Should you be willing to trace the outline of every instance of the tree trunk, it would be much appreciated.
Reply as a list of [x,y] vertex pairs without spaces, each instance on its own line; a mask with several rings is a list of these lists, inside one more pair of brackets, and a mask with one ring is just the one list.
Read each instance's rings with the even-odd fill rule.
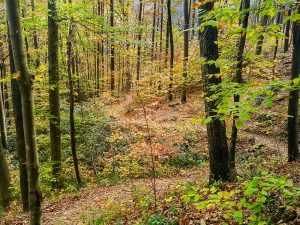
[[[210,62],[219,59],[218,46],[216,43],[218,36],[218,31],[216,27],[210,26],[206,26],[200,33],[200,56],[204,58],[206,62],[202,68],[202,76],[204,88],[205,95],[205,108],[207,117],[212,117],[216,116],[217,102],[218,101],[208,100],[214,93],[211,89],[212,85],[217,85],[221,83],[221,78],[219,77],[220,69],[215,64]],[[208,144],[210,163],[210,183],[212,183],[219,180],[226,181],[230,180],[229,159],[227,138],[226,135],[226,127],[225,122],[218,119],[214,119],[207,124],[207,132]],[[206,11],[212,11],[214,3],[210,2],[205,4],[202,8]]]
[[[111,45],[110,65],[111,75],[111,91],[114,91],[115,89],[115,54],[114,37],[114,31],[112,32]],[[114,28],[114,0],[110,0],[110,25],[113,30]]]
[[[261,55],[262,51],[262,48],[264,39],[264,35],[261,34],[258,38],[258,41],[256,47],[256,53],[257,55]],[[268,15],[264,15],[261,22],[261,26],[264,28],[267,25],[268,21]]]
[[30,208],[30,221],[31,225],[36,225],[41,224],[41,213],[42,215],[41,206],[42,198],[40,190],[39,179],[39,168],[38,153],[36,145],[36,137],[34,119],[33,99],[32,92],[32,76],[28,71],[26,55],[23,41],[18,2],[17,0],[6,0],[6,6],[11,40],[14,60],[16,71],[19,72],[20,76],[18,81],[22,100],[22,109],[24,132],[26,151],[28,178]]
[[181,101],[182,103],[186,103],[187,99],[187,89],[186,85],[188,73],[188,66],[189,48],[189,30],[188,32],[189,26],[189,22],[190,24],[189,17],[189,0],[184,0],[183,9],[184,7],[184,49],[183,68],[183,83],[181,97]]
[[[299,120],[298,115],[299,91],[297,90],[293,90],[289,93],[288,116],[288,161],[290,162],[295,161],[298,157],[299,159],[299,152],[298,141],[299,135],[298,126]],[[293,27],[293,48],[292,65],[292,69],[291,80],[298,78],[300,73],[300,22],[299,20],[294,22]],[[298,7],[298,10],[300,10],[300,7]]]
[[61,181],[60,182],[61,170],[61,141],[60,118],[60,105],[59,82],[59,78],[58,49],[59,39],[58,32],[57,13],[56,0],[48,0],[48,9],[49,13],[48,18],[48,61],[49,65],[48,69],[49,77],[49,99],[50,121],[50,133],[51,149],[52,171],[55,178],[55,185],[59,185]]
[[169,30],[170,46],[170,76],[169,78],[170,80],[168,92],[168,100],[171,101],[173,100],[173,78],[174,60],[174,46],[173,33],[172,22],[171,5],[171,0],[169,0],[167,1],[168,17]]
[[[290,20],[287,20],[285,30],[284,48],[284,53],[288,52],[289,47],[290,31],[290,24],[291,24]],[[286,16],[290,16],[292,12],[292,9],[289,9],[288,11],[288,15]]]
[[[74,30],[73,24],[72,17],[69,23],[69,34],[67,44],[68,62],[67,60],[68,69],[67,67],[68,72],[69,88],[70,114],[69,113],[70,123],[70,130],[71,144],[71,148],[74,166],[76,178],[78,183],[81,184],[81,179],[79,170],[77,154],[76,149],[76,132],[75,128],[74,111],[75,106],[74,93],[74,89],[72,71],[72,58],[73,52],[72,48],[73,34],[73,28]],[[69,0],[69,4],[73,4],[71,0]]]
[[9,204],[11,196],[10,189],[10,179],[9,170],[7,162],[5,158],[4,149],[0,141],[0,205],[2,208],[6,208]]
[[143,2],[142,0],[139,0],[139,4],[138,21],[138,36],[137,53],[137,71],[136,80],[138,81],[140,80],[140,76],[141,60],[141,45],[142,33],[141,29],[142,21]]
[[10,72],[11,74],[11,86],[12,100],[15,123],[16,135],[16,140],[17,144],[16,145],[18,156],[19,165],[20,181],[21,199],[22,197],[23,211],[25,212],[29,211],[29,200],[28,196],[29,192],[28,187],[28,179],[26,163],[26,152],[24,134],[24,132],[22,110],[21,94],[19,89],[18,80],[13,77],[16,72],[13,56],[10,38],[8,43],[9,47]]
[[[238,46],[237,62],[236,73],[234,80],[234,82],[236,82],[240,84],[243,82],[242,74],[243,64],[244,59],[243,58],[246,41],[246,31],[248,26],[249,14],[248,10],[250,7],[250,0],[243,0],[242,2],[241,11],[246,11],[245,16],[241,19],[240,23],[243,30],[240,35]],[[236,180],[237,173],[236,168],[235,160],[236,152],[236,147],[238,132],[238,130],[236,126],[236,122],[239,116],[235,115],[234,114],[232,123],[231,140],[229,149],[230,167],[231,180],[233,181]],[[240,100],[240,96],[235,94],[234,99],[235,104],[237,104]]]
[[[4,93],[3,94],[4,89],[1,88],[0,91],[1,91],[0,96],[0,125],[1,139],[2,147],[6,149],[8,148],[7,136],[6,121],[5,109],[4,107],[5,101],[3,101]],[[4,76],[3,74],[4,72],[4,68],[5,66],[4,61],[2,61],[0,67],[2,80]]]

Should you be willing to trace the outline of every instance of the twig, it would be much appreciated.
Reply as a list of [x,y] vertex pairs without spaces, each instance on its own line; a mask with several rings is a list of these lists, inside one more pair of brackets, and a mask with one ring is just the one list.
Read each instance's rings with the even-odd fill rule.
[[138,91],[137,93],[137,97],[138,97],[143,109],[143,113],[144,119],[146,123],[146,130],[149,142],[151,158],[151,167],[153,175],[152,186],[154,196],[155,206],[155,211],[157,208],[157,194],[156,177],[156,170],[155,159],[154,155],[152,139],[151,137],[149,123],[147,116],[147,112],[146,109],[145,104],[142,99]]

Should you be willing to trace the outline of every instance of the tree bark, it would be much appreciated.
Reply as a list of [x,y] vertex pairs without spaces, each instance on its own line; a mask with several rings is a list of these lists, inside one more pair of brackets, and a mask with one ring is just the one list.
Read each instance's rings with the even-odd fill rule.
[[[298,141],[299,135],[298,126],[299,120],[298,115],[299,91],[297,90],[293,90],[289,93],[288,116],[288,161],[290,162],[295,161],[298,157],[299,159],[299,152]],[[299,77],[300,71],[300,20],[294,22],[293,27],[293,48],[292,63],[291,80],[292,80]],[[297,3],[298,10],[300,10],[300,7]]]
[[59,37],[58,33],[57,12],[56,0],[48,0],[48,58],[49,88],[49,99],[50,121],[50,130],[51,152],[52,168],[53,176],[56,178],[55,185],[59,185],[61,181],[60,182],[61,170],[61,141],[60,118],[60,103],[59,84],[60,80],[59,73],[58,51]]
[[34,119],[32,88],[33,83],[31,74],[29,73],[24,45],[18,4],[18,0],[6,0],[6,6],[11,40],[14,60],[16,70],[20,75],[18,81],[21,95],[22,105],[23,125],[26,150],[28,180],[29,192],[30,210],[30,221],[31,225],[36,225],[41,224],[41,213],[42,215],[41,206],[42,198],[40,190],[39,177],[39,168],[38,153],[36,145],[36,137]]
[[[216,42],[218,39],[218,31],[216,27],[210,26],[206,26],[200,33],[200,56],[204,58],[206,63],[202,66],[202,76],[205,95],[205,109],[207,117],[212,117],[216,116],[216,112],[217,102],[213,100],[208,100],[214,93],[211,89],[212,86],[217,85],[221,83],[221,77],[219,77],[220,69],[212,61],[219,59],[218,46]],[[214,119],[207,124],[207,132],[208,144],[210,163],[210,183],[220,180],[225,181],[230,181],[229,159],[228,146],[226,134],[226,127],[225,122],[218,119]],[[205,11],[212,11],[214,3],[210,2],[205,4],[202,8]]]

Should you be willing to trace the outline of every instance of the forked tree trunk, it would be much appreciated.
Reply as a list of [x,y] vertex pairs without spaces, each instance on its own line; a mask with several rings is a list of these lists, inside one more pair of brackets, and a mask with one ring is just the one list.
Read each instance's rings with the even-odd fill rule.
[[17,0],[6,0],[6,6],[11,40],[13,53],[13,56],[16,69],[20,76],[18,81],[22,100],[22,109],[24,132],[26,151],[28,178],[30,208],[30,225],[37,225],[41,224],[41,214],[42,216],[41,206],[42,198],[40,190],[39,177],[39,166],[38,153],[36,145],[36,137],[34,119],[33,99],[32,92],[32,84],[33,86],[32,76],[28,71],[26,55],[23,41],[18,2]]

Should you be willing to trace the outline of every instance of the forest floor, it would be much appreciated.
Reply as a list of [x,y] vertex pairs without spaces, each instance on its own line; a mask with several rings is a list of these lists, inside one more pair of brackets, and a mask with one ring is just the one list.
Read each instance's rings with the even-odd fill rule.
[[[173,148],[172,143],[176,142],[180,132],[185,132],[194,126],[193,119],[202,115],[196,100],[198,94],[193,94],[192,99],[187,104],[183,105],[176,101],[169,103],[163,98],[158,98],[148,101],[146,105],[137,96],[127,95],[122,99],[118,100],[107,106],[107,110],[110,117],[117,121],[121,121],[131,127],[131,129],[136,129],[147,136],[147,133],[154,139],[164,138],[162,146],[154,146],[154,153],[159,155],[161,151],[172,151]],[[97,210],[109,202],[121,203],[131,198],[131,193],[134,188],[138,186],[146,186],[151,187],[152,183],[152,179],[138,179],[126,181],[118,185],[106,186],[94,186],[80,190],[77,194],[68,194],[56,197],[55,200],[45,200],[43,207],[43,224],[83,224],[82,216],[87,216],[92,217],[97,214]],[[299,181],[299,168],[299,163],[292,165],[293,171],[290,166],[286,166],[286,144],[281,137],[276,136],[279,129],[275,129],[278,124],[273,126],[276,131],[270,130],[264,131],[264,125],[256,121],[260,120],[256,118],[250,123],[240,133],[240,141],[237,149],[241,156],[244,152],[251,151],[251,146],[258,145],[264,146],[267,150],[266,155],[282,159],[276,161],[276,169],[279,174],[283,171],[293,172],[296,181]],[[208,170],[207,166],[203,166],[195,168],[178,170],[178,173],[169,175],[164,177],[158,177],[156,182],[158,194],[163,194],[173,187],[180,183],[188,181],[200,180],[205,186],[208,176]],[[3,224],[28,224],[28,214],[23,214],[9,213],[4,220]],[[199,147],[207,154],[205,127],[200,125],[196,127],[199,134]],[[137,147],[137,151],[145,151],[150,150],[144,145]],[[286,110],[280,105],[277,110]],[[280,122],[279,118],[275,118],[274,121]],[[238,171],[243,166],[238,164]]]

